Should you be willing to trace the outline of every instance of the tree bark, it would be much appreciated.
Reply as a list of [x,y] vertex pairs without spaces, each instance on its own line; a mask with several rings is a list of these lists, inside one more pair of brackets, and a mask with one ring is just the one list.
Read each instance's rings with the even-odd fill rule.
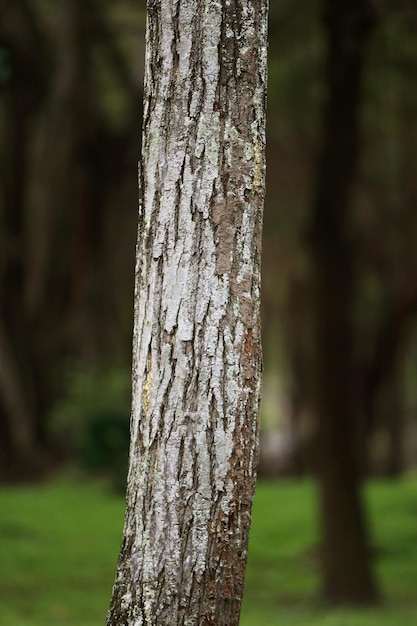
[[351,238],[351,196],[358,153],[360,89],[365,47],[372,25],[372,14],[367,0],[356,0],[349,2],[326,0],[325,5],[325,24],[327,44],[326,71],[327,99],[323,116],[323,143],[319,168],[311,231],[315,302],[314,311],[315,375],[316,381],[315,406],[317,421],[316,456],[320,499],[323,549],[323,590],[327,601],[339,603],[361,603],[375,600],[376,592],[370,564],[370,555],[364,514],[360,496],[360,483],[357,453],[358,397],[355,387],[354,334],[353,310],[354,290],[353,248]]
[[124,535],[107,626],[198,624],[238,625],[258,451],[258,418],[261,359],[259,301],[261,227],[264,192],[264,178],[267,0],[161,0],[148,2],[144,125],[136,275],[131,442]]

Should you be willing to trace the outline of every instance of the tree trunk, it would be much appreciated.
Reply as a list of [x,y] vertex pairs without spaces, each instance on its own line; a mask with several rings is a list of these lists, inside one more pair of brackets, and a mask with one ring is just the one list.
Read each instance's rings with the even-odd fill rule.
[[4,421],[3,441],[1,446],[2,458],[0,465],[0,479],[23,477],[27,478],[36,474],[42,467],[41,451],[36,430],[36,422],[33,415],[33,406],[27,406],[28,393],[22,384],[19,370],[16,366],[8,340],[7,334],[0,319],[0,414]]
[[49,78],[46,60],[47,41],[30,4],[23,0],[7,2],[0,6],[0,38],[3,50],[8,52],[8,72],[3,78],[0,100],[1,114],[7,122],[1,130],[0,147],[0,386],[0,428],[2,440],[0,446],[0,479],[34,478],[42,469],[44,464],[42,459],[43,447],[39,431],[39,420],[41,413],[40,395],[35,383],[36,367],[33,359],[34,347],[31,322],[25,306],[25,276],[26,264],[25,253],[27,217],[25,213],[25,205],[29,172],[29,147],[31,121],[43,101]]
[[258,417],[261,359],[259,311],[259,281],[262,209],[264,194],[264,145],[267,15],[267,0],[233,0],[221,3],[214,0],[154,0],[148,2],[144,127],[136,278],[131,445],[124,535],[107,626],[199,624],[238,625],[240,611],[258,450]]
[[357,603],[373,601],[376,595],[370,564],[370,553],[360,495],[357,449],[358,400],[355,385],[353,301],[354,290],[353,252],[350,231],[350,200],[358,152],[360,85],[365,45],[371,29],[372,19],[367,0],[356,0],[348,2],[329,0],[325,3],[325,22],[327,41],[326,75],[327,99],[323,117],[323,142],[311,231],[313,259],[315,302],[314,319],[317,432],[316,455],[319,486],[323,543],[323,577],[324,595],[330,602]]

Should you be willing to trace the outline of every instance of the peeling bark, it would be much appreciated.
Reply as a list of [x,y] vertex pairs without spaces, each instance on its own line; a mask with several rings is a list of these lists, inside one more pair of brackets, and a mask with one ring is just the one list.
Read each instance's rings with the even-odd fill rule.
[[238,624],[246,560],[248,536],[258,454],[258,418],[261,360],[259,301],[261,231],[264,188],[267,0],[148,0],[148,13],[141,185],[136,277],[131,444],[124,535],[107,626]]

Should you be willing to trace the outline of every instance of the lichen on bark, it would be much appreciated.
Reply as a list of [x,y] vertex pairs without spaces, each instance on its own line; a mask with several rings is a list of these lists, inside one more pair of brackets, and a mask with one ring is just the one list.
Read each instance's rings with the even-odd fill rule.
[[160,0],[148,5],[144,119],[136,277],[131,444],[124,534],[107,626],[238,624],[243,588],[251,507],[256,475],[261,358],[259,307],[261,234],[264,184],[267,0]]

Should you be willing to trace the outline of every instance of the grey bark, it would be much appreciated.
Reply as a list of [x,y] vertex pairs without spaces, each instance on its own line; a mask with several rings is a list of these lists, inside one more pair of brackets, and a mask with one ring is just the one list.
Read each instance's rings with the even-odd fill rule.
[[242,594],[258,451],[258,419],[261,360],[259,301],[261,232],[264,186],[267,0],[164,0],[148,2],[147,38],[142,165],[136,276],[131,443],[124,535],[107,626],[238,624]]

